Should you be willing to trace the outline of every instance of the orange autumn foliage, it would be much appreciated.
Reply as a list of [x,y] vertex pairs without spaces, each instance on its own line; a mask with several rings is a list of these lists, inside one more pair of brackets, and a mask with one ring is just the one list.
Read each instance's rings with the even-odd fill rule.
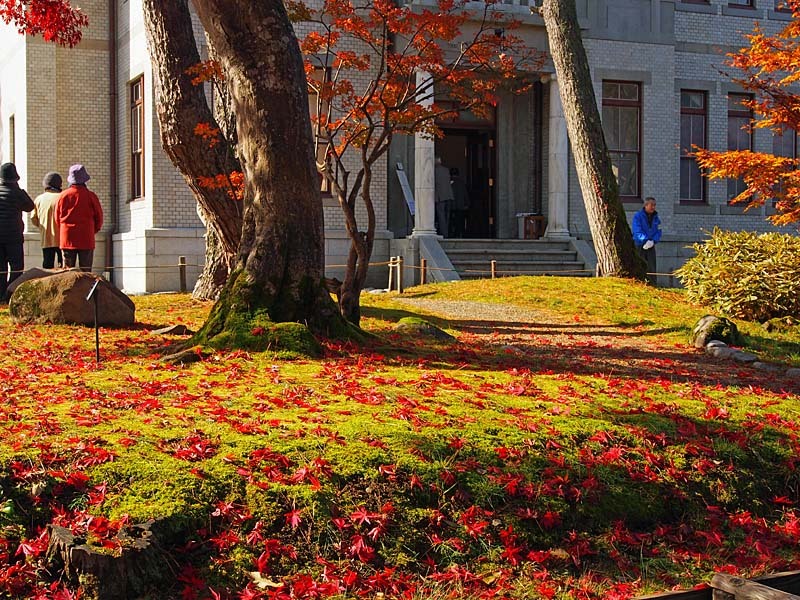
[[208,82],[212,82],[215,80],[224,80],[224,75],[221,67],[217,61],[213,60],[205,60],[187,69],[186,73],[192,77],[192,85],[199,85]]
[[219,174],[213,177],[199,177],[198,182],[201,187],[209,190],[224,189],[229,197],[233,200],[240,201],[243,199],[244,189],[244,172],[234,171],[226,174]]
[[[800,97],[795,88],[800,78],[800,0],[785,0],[786,6],[791,9],[793,18],[782,31],[774,35],[767,35],[758,26],[748,38],[749,46],[729,55],[728,65],[741,71],[742,76],[732,78],[755,97],[748,104],[756,116],[751,126],[760,129],[769,129],[776,135],[797,135],[800,130]],[[784,225],[800,221],[800,164],[797,157],[787,157],[746,150],[719,152],[698,149],[696,153],[699,165],[708,171],[707,176],[711,179],[741,178],[747,186],[732,202],[748,202],[748,208],[761,205],[766,201],[774,201],[777,213],[769,217],[775,225]]]
[[212,148],[220,142],[221,138],[221,132],[219,128],[213,126],[208,123],[198,123],[195,127],[194,133],[206,143],[209,148]]
[[[415,133],[438,134],[437,121],[457,117],[461,110],[485,114],[496,106],[498,90],[524,91],[532,82],[523,75],[542,66],[543,54],[529,48],[513,31],[520,25],[495,7],[496,2],[487,2],[482,10],[471,9],[463,0],[440,0],[436,7],[399,6],[389,0],[373,0],[358,7],[350,0],[326,0],[318,12],[309,11],[303,18],[314,28],[300,41],[305,55],[309,89],[318,98],[313,124],[329,154],[339,157],[349,148],[369,147],[372,151],[384,147],[395,133],[411,134]],[[421,84],[415,79],[418,72],[427,73],[429,83]],[[447,103],[429,104],[435,90],[437,98],[447,98]],[[318,166],[324,176],[330,176],[322,162]]]

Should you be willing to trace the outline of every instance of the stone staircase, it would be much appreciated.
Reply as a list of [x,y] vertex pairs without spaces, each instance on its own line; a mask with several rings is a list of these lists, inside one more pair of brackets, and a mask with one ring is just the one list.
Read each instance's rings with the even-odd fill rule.
[[487,278],[491,277],[491,261],[496,260],[496,276],[534,275],[591,276],[571,241],[472,239],[444,239],[439,242],[461,279]]

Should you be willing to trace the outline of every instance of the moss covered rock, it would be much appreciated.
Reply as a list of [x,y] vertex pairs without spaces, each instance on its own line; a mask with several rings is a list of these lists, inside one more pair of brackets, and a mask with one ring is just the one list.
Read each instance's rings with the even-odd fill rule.
[[781,317],[774,318],[762,323],[762,328],[768,332],[775,332],[786,333],[800,330],[800,318],[789,316]]
[[456,338],[425,320],[415,317],[404,317],[394,327],[395,331],[406,334],[419,335],[436,339],[441,341],[450,342],[455,341]]
[[693,345],[699,349],[703,349],[711,340],[718,340],[730,345],[742,345],[742,339],[736,324],[728,319],[711,315],[706,315],[698,321],[693,330],[692,337]]

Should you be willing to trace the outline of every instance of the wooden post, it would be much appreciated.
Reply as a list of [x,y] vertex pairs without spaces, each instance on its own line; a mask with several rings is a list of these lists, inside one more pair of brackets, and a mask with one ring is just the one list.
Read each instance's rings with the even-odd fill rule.
[[800,596],[777,590],[753,581],[744,579],[721,573],[716,573],[712,579],[711,586],[714,590],[713,598],[716,600],[724,600],[731,598],[745,600],[800,600]]
[[389,260],[388,271],[388,282],[387,291],[393,291],[394,281],[394,269],[395,257],[391,256]]
[[404,260],[403,255],[397,257],[397,281],[398,291],[401,295],[404,291],[403,278]]
[[491,263],[491,278],[494,279],[496,278],[496,260],[492,260]]
[[424,286],[427,282],[427,259],[421,257],[420,264],[421,269],[420,276],[420,284]]
[[187,280],[186,267],[187,265],[185,256],[179,256],[179,266],[180,288],[180,292],[184,294],[187,290]]

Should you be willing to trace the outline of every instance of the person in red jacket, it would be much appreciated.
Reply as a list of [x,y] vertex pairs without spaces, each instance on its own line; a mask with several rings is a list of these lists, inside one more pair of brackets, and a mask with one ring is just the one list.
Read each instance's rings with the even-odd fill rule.
[[103,223],[103,211],[96,194],[88,189],[86,185],[90,177],[83,165],[77,164],[70,167],[68,178],[69,188],[62,192],[58,200],[56,219],[59,226],[59,234],[64,266],[73,269],[78,261],[81,271],[91,271],[95,246],[95,234],[99,232]]

